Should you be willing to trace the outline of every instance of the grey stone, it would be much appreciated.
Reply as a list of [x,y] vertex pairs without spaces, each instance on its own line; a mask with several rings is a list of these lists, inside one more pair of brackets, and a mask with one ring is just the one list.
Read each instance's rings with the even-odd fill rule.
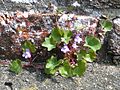
[[120,55],[120,36],[118,36],[112,29],[112,31],[108,33],[108,38],[107,36],[108,40],[107,38],[108,42],[107,40],[108,44],[108,52],[109,50],[112,54],[112,55],[116,56]]
[[115,18],[117,19],[113,20],[114,28],[116,34],[119,35],[120,35],[120,18]]
[[119,65],[120,63],[120,56],[114,56],[113,58],[113,62],[117,65]]
[[115,64],[120,64],[120,18],[115,18],[113,21],[113,27],[112,31],[108,32],[107,35],[107,52],[108,54],[111,58]]

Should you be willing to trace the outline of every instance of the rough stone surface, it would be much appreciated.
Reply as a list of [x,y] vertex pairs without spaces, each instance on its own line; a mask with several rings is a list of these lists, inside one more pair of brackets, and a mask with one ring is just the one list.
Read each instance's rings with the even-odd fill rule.
[[[88,8],[102,8],[100,9],[105,8],[120,8],[120,0],[78,0],[79,1],[81,9],[82,7],[85,8],[83,7]],[[67,0],[56,0],[59,4],[64,5],[71,5],[69,4],[76,2],[74,1],[78,1],[76,0],[69,0],[71,1]]]
[[12,86],[12,88],[15,90],[49,90],[47,89],[52,90],[119,90],[120,86],[120,66],[116,66],[108,64],[107,64],[89,63],[88,66],[87,70],[84,75],[80,78],[81,77],[65,78],[64,78],[58,75],[59,76],[54,76],[50,77],[45,75],[42,71],[38,70],[31,69],[23,70],[23,72],[21,74],[17,75],[11,72],[9,72],[9,68],[4,66],[1,66],[0,69],[0,90],[10,90],[10,88],[9,87],[4,85],[5,83],[6,82],[14,84]]
[[116,56],[120,55],[120,38],[114,31],[110,31],[112,32],[109,32],[108,39],[108,43],[109,47],[108,45],[108,50],[110,50],[109,53],[111,53]]
[[114,63],[119,64],[120,64],[120,21],[119,23],[120,19],[120,18],[117,18],[113,20],[113,30],[109,32],[108,33],[106,39],[107,37],[106,43],[107,41],[107,50],[108,56],[111,56],[111,60],[112,59]]

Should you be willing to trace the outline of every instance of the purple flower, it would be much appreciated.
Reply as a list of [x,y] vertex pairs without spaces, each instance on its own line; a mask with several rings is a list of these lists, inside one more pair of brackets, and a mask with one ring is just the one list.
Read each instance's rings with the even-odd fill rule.
[[72,44],[72,46],[75,50],[78,46],[77,47],[76,42]]
[[80,35],[81,34],[77,34],[75,38],[74,37],[74,41],[77,43],[80,43],[82,40],[83,39],[79,37]]
[[64,53],[68,53],[66,52],[70,51],[67,45],[64,45],[61,49],[61,51]]
[[27,50],[21,55],[24,57],[27,59],[27,58],[31,58],[31,54],[29,49],[25,49]]

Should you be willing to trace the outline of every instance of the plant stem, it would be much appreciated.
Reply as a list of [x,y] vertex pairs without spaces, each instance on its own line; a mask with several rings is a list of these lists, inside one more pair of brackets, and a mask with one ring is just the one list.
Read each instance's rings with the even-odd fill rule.
[[32,65],[32,58],[29,59],[29,64]]

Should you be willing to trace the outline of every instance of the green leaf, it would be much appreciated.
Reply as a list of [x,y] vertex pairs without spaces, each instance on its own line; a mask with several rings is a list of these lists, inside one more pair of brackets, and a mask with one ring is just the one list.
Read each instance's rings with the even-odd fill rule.
[[73,71],[74,76],[75,75],[82,76],[84,73],[86,69],[86,64],[87,64],[85,60],[78,60],[78,66],[75,67]]
[[59,73],[64,77],[71,77],[73,75],[71,66],[69,64],[66,60],[63,64],[64,65],[59,68]]
[[36,48],[34,44],[27,40],[23,43],[22,48],[24,52],[27,48],[28,49],[33,53],[36,52]]
[[84,56],[85,56],[87,52],[84,50],[80,50],[80,51],[77,55],[77,60],[82,60]]
[[58,43],[61,42],[61,39],[63,43],[64,41],[67,45],[68,44],[72,35],[72,32],[69,30],[65,30],[57,28],[53,29],[51,33],[51,37]]
[[57,70],[57,68],[61,63],[60,59],[59,62],[56,57],[52,56],[51,57],[51,58],[47,60],[46,69],[45,67],[45,72],[48,74],[54,74]]
[[91,49],[89,49],[88,53],[91,59],[92,60],[88,62],[93,62],[96,58],[96,52],[95,52]]
[[94,61],[96,57],[96,53],[91,49],[89,49],[83,57],[83,59],[87,61],[88,62],[93,62]]
[[11,71],[15,72],[17,74],[21,72],[22,71],[22,67],[21,60],[17,59],[15,60],[13,60],[9,66]]
[[69,37],[69,38],[73,35],[72,31],[68,30],[64,30],[64,37]]
[[90,54],[86,54],[83,58],[87,61],[89,62],[93,62],[93,61],[90,56]]
[[57,60],[57,58],[53,56],[51,56],[50,60],[49,58],[46,65],[46,69],[47,68],[53,69],[60,64],[60,60]]
[[87,50],[89,51],[81,50],[80,51],[77,55],[77,60],[82,60],[83,59],[87,61],[88,62],[93,62],[96,57],[96,53],[91,49]]
[[105,32],[106,31],[111,31],[112,27],[112,22],[111,22],[108,20],[102,20],[101,23],[101,25]]
[[48,74],[52,74],[52,75],[56,73],[57,71],[56,67],[55,69],[53,69],[45,68],[45,73]]
[[43,41],[42,46],[47,48],[48,50],[49,51],[50,51],[55,48],[56,48],[56,43],[53,39],[52,37],[46,37],[44,43]]
[[64,10],[64,8],[58,8],[57,11],[58,14],[63,12]]
[[61,41],[61,38],[63,34],[63,30],[58,28],[54,28],[51,33],[51,37],[58,43]]
[[101,44],[99,39],[93,36],[86,36],[85,41],[85,42],[84,46],[86,46],[90,48],[95,52],[101,48]]
[[65,67],[63,67],[63,66],[59,68],[59,73],[64,77],[68,77],[69,76],[68,72]]
[[69,11],[73,11],[75,8],[73,6],[69,5],[68,7],[67,5],[67,10]]
[[65,42],[67,45],[71,39],[72,34],[73,35],[72,31],[68,30],[64,30],[64,33],[62,38],[61,38],[63,42]]

